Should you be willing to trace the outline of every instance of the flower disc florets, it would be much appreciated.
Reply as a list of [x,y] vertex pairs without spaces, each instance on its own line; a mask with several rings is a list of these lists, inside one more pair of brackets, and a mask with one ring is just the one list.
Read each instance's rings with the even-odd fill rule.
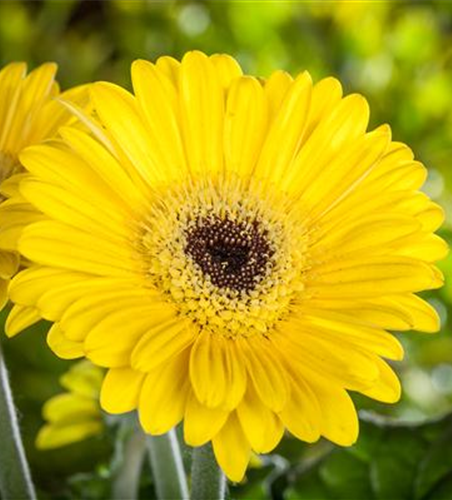
[[306,258],[303,251],[304,241],[303,227],[295,224],[288,216],[281,200],[264,201],[248,191],[245,195],[238,184],[224,182],[217,185],[194,185],[178,191],[174,190],[160,203],[155,206],[142,229],[141,246],[143,258],[148,262],[149,278],[157,288],[165,290],[169,300],[175,301],[181,314],[187,315],[204,329],[228,336],[250,336],[256,333],[265,333],[288,311],[294,292],[302,290],[302,276]]

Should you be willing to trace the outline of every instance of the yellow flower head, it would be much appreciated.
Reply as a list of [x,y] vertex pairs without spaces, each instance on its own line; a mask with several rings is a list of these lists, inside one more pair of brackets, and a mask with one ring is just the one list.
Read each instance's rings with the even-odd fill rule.
[[[0,184],[0,201],[6,196],[17,194],[17,183],[21,176],[16,176],[10,181],[11,176],[23,170],[18,157],[20,153],[25,147],[39,143],[54,136],[61,125],[72,119],[71,114],[59,103],[54,99],[59,93],[59,88],[54,78],[57,68],[55,63],[45,63],[27,75],[26,63],[12,63],[0,70]],[[36,214],[29,210],[24,200],[17,197],[14,201],[5,205],[5,210],[0,216],[0,231],[2,235],[0,246],[0,308],[4,306],[7,299],[6,291],[9,279],[18,270],[19,260],[16,251],[18,233],[24,224],[36,219]],[[68,99],[82,96],[83,92],[81,87],[65,93],[61,96]]]
[[367,133],[369,105],[361,95],[342,96],[341,84],[331,77],[314,84],[306,71],[294,79],[278,70],[265,81],[243,75],[239,65],[229,56],[189,52],[180,63],[165,56],[155,63],[139,60],[132,65],[134,95],[111,83],[97,83],[91,91],[99,124],[90,122],[91,134],[68,128],[61,129],[62,140],[30,148],[20,156],[30,173],[20,181],[20,193],[43,219],[24,228],[18,248],[32,264],[11,283],[10,292],[18,311],[8,325],[10,335],[20,330],[20,308],[33,308],[54,324],[47,339],[56,353],[64,357],[84,356],[109,369],[101,393],[101,404],[108,412],[119,413],[138,408],[141,424],[149,434],[162,434],[183,420],[186,443],[197,447],[211,440],[218,462],[231,480],[241,480],[252,452],[267,453],[279,443],[285,428],[300,439],[311,443],[323,436],[340,445],[351,445],[358,436],[358,420],[348,389],[384,402],[396,402],[400,395],[400,383],[384,359],[399,360],[404,355],[399,341],[385,330],[438,330],[437,313],[413,293],[442,286],[442,275],[432,263],[446,254],[446,244],[433,233],[443,220],[443,211],[419,191],[427,172],[405,145],[392,141],[388,125]]
[[99,395],[103,377],[103,370],[88,361],[84,360],[74,365],[61,377],[60,382],[67,392],[54,396],[46,402],[43,408],[43,417],[47,422],[40,430],[36,439],[36,446],[40,449],[51,449],[74,443],[99,434],[103,431],[102,415],[99,403]]

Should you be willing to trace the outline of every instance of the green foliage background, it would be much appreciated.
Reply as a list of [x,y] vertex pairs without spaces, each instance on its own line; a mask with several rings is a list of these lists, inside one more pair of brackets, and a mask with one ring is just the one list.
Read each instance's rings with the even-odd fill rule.
[[[449,1],[423,2],[381,1],[320,1],[298,2],[270,1],[159,1],[124,0],[110,1],[0,1],[0,64],[23,59],[32,67],[50,59],[59,63],[59,80],[63,88],[89,81],[105,79],[130,87],[129,66],[135,58],[154,59],[165,53],[177,57],[195,47],[208,53],[226,52],[235,56],[249,73],[265,76],[278,67],[295,73],[308,68],[315,80],[330,75],[340,78],[346,92],[360,92],[368,98],[372,112],[372,125],[389,122],[395,139],[408,143],[431,173],[424,190],[447,210],[447,220],[441,234],[452,241],[452,5]],[[440,292],[428,295],[443,317],[443,332],[433,336],[410,333],[400,336],[407,349],[406,360],[396,366],[405,386],[402,402],[394,406],[379,405],[359,397],[358,406],[365,409],[359,444],[348,450],[337,449],[325,442],[310,447],[287,437],[275,453],[249,472],[246,482],[231,489],[231,497],[254,499],[406,499],[427,500],[452,498],[452,418],[444,415],[452,411],[452,342],[450,332],[452,305],[452,279]],[[103,436],[51,452],[37,452],[32,444],[41,422],[40,410],[44,401],[59,391],[58,376],[69,364],[54,357],[45,346],[43,324],[9,341],[3,340],[21,417],[21,425],[34,476],[43,498],[109,498],[109,483],[114,471],[110,459],[114,447],[111,428]],[[151,498],[154,493],[149,479],[143,478],[142,498]],[[452,257],[441,265],[450,276]]]

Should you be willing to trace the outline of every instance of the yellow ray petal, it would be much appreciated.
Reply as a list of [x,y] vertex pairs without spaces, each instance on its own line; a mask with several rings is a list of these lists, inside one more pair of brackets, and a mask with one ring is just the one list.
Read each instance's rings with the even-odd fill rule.
[[158,324],[147,333],[138,343],[132,353],[130,362],[133,368],[141,371],[148,372],[162,363],[170,359],[184,350],[194,342],[197,333],[191,324],[181,318],[176,318],[162,324]]
[[242,350],[248,373],[261,400],[271,409],[276,412],[280,411],[284,406],[287,400],[288,394],[288,383],[284,368],[281,363],[277,352],[275,352],[273,344],[270,340],[260,336],[256,335],[249,339],[237,339],[238,347]]
[[14,336],[18,333],[27,328],[41,319],[41,317],[38,312],[35,308],[26,306],[14,305],[11,310],[8,316],[5,326],[5,331],[6,335],[10,338]]
[[78,130],[74,127],[64,127],[59,130],[61,135],[65,141],[80,157],[113,191],[118,196],[126,203],[121,205],[128,213],[130,209],[142,210],[145,205],[147,200],[143,199],[138,186],[134,182],[130,172],[98,141],[86,133]]
[[223,136],[224,114],[224,91],[219,77],[211,60],[201,52],[193,51],[186,54],[181,63],[179,87],[180,85],[180,103],[183,138],[191,173],[195,176],[208,174],[212,178],[223,169]]
[[311,336],[318,336],[333,343],[340,343],[341,341],[350,342],[362,349],[369,352],[374,352],[381,356],[396,360],[402,360],[404,352],[402,345],[393,335],[389,334],[377,325],[373,326],[356,318],[332,311],[324,311],[312,309],[310,311],[300,315],[300,319],[296,323],[299,329],[300,341],[306,334],[308,344]]
[[242,398],[246,388],[246,375],[243,361],[240,357],[238,350],[232,351],[230,344],[235,342],[218,335],[214,335],[205,331],[198,335],[191,352],[190,367],[190,377],[195,394],[200,403],[210,408],[219,407],[230,410],[234,408]]
[[70,424],[78,420],[89,420],[98,417],[99,413],[98,403],[93,399],[89,399],[81,396],[69,393],[63,393],[49,399],[43,406],[43,416],[49,423],[66,424]]
[[209,441],[220,431],[227,419],[230,412],[220,408],[209,408],[199,403],[193,392],[189,396],[187,401],[184,419],[184,439],[187,444],[191,446],[201,446]]
[[358,297],[363,298],[380,296],[391,293],[413,292],[440,287],[442,283],[441,279],[431,266],[419,261],[405,257],[376,256],[374,257],[365,257],[360,259],[344,260],[337,259],[332,263],[318,266],[315,271],[316,275],[307,279],[307,286],[312,293],[319,297],[353,298]]
[[8,151],[14,150],[18,152],[25,146],[29,144],[29,131],[31,130],[30,123],[35,117],[42,107],[44,103],[49,97],[51,93],[57,68],[56,64],[52,63],[45,63],[29,73],[21,83],[21,93],[13,116],[7,128],[8,132],[3,148]]
[[368,104],[362,96],[354,94],[343,99],[335,106],[330,114],[315,129],[299,151],[289,172],[282,180],[282,189],[295,188],[297,193],[303,193],[324,170],[327,165],[341,152],[341,154],[360,137],[364,135],[368,123],[369,113]]
[[55,322],[50,329],[47,336],[47,343],[51,350],[59,357],[63,359],[74,359],[82,357],[85,353],[81,342],[75,342],[66,338],[59,324]]
[[309,112],[308,122],[306,126],[305,137],[307,138],[322,120],[325,119],[332,110],[339,102],[342,97],[342,87],[339,81],[332,77],[328,77],[321,80],[313,86],[311,104]]
[[272,122],[279,109],[282,102],[287,92],[293,81],[293,78],[286,72],[279,70],[272,73],[269,78],[265,81],[264,85],[265,95],[268,103],[269,113],[269,117]]
[[216,460],[227,476],[231,481],[238,482],[242,480],[251,456],[251,451],[250,446],[244,434],[239,421],[235,413],[232,413],[220,432],[213,438],[212,442]]
[[321,412],[319,404],[313,391],[305,381],[300,373],[295,372],[291,374],[291,389],[290,396],[283,410],[279,415],[283,423],[292,434],[303,441],[308,442],[314,442],[318,440],[320,436],[321,426]]
[[242,76],[242,71],[240,66],[236,60],[232,57],[226,54],[213,54],[209,59],[213,64],[218,75],[221,83],[224,89],[227,90],[230,86],[233,80]]
[[33,261],[43,265],[57,267],[89,273],[102,276],[133,277],[137,272],[137,268],[139,264],[128,247],[119,246],[100,237],[72,227],[63,223],[49,220],[35,223],[28,226],[24,229],[19,241],[19,250],[26,257]]
[[137,102],[134,96],[117,85],[105,82],[101,82],[92,85],[92,94],[95,107],[103,123],[107,128],[117,146],[123,160],[129,163],[149,186],[156,186],[167,180],[165,172],[165,165],[159,164],[158,157],[152,154],[152,149],[148,147],[149,135],[143,121],[138,112]]
[[179,105],[176,90],[169,79],[151,63],[143,60],[136,60],[132,66],[132,79],[139,110],[145,121],[148,134],[148,147],[153,153],[160,164],[165,167],[165,172],[170,182],[179,181],[187,172],[187,164],[179,123],[180,116]]
[[39,181],[34,178],[30,177],[21,182],[20,190],[24,197],[38,209],[51,218],[76,228],[80,228],[114,242],[118,245],[124,245],[127,241],[130,226],[126,224],[126,219],[122,223],[98,209],[97,204],[87,200],[82,196],[69,192],[61,187]]
[[157,59],[156,64],[159,71],[166,75],[176,88],[178,87],[180,68],[180,62],[173,58],[169,56],[162,56]]
[[0,252],[0,279],[7,279],[17,272],[19,265],[19,257],[16,253],[8,252]]
[[6,150],[5,145],[7,144],[11,121],[12,121],[16,113],[16,109],[22,86],[22,82],[26,74],[26,64],[22,62],[8,64],[0,72],[0,85],[2,89],[2,99],[0,99],[0,123],[2,123],[0,134],[0,150]]
[[[359,424],[356,410],[350,397],[345,390],[324,378],[317,377],[312,372],[306,375],[306,380],[309,380],[309,384],[318,401],[321,413],[321,434],[334,443],[343,446],[350,446],[356,442],[359,430]],[[302,371],[306,371],[305,366]]]
[[36,445],[38,449],[53,449],[80,441],[92,436],[98,435],[102,432],[103,426],[101,422],[97,421],[88,421],[86,422],[69,424],[60,426],[54,425],[46,425],[41,428],[37,436]]
[[271,182],[280,182],[285,176],[303,140],[303,136],[308,116],[311,99],[312,80],[308,72],[304,72],[298,76],[288,89],[276,115],[270,127],[254,174],[260,179],[267,179]]
[[[67,149],[66,145],[61,141],[52,141],[47,143],[26,148],[20,155],[20,162],[36,177],[51,184],[56,184],[67,190],[88,200],[95,199],[97,203],[97,209],[101,212],[109,214],[118,221],[124,220],[124,217],[130,216],[130,212],[124,204],[122,200],[82,158]],[[65,165],[63,170],[60,166]]]
[[328,377],[347,388],[358,390],[372,386],[377,379],[379,373],[373,357],[358,347],[342,340],[340,344],[326,340],[321,336],[316,334],[314,329],[310,335],[306,333],[302,334],[299,327],[295,325],[281,326],[281,333],[278,337],[278,347],[281,352],[290,352],[297,366],[306,365],[317,373]]
[[69,392],[85,398],[89,398],[98,402],[99,394],[104,376],[104,372],[105,371],[86,360],[71,365],[70,369],[63,374],[60,379],[60,384]]
[[278,416],[265,405],[260,399],[252,385],[248,384],[246,395],[241,402],[237,409],[237,413],[240,423],[245,435],[253,450],[258,453],[268,453],[276,447],[283,435],[283,426]]
[[[84,348],[88,359],[101,366],[114,367],[124,367],[130,365],[132,353],[137,346],[150,332],[163,326],[169,317],[173,316],[173,312],[163,305],[159,304],[145,307],[138,302],[134,305],[128,304],[123,298],[120,309],[106,311],[98,307],[93,315],[93,326],[83,325],[79,331],[79,335],[85,334]],[[70,324],[72,336],[78,333],[74,323],[69,323],[64,316],[62,321],[65,326]],[[74,320],[81,323],[79,315],[73,314]],[[122,327],[127,323],[127,331]],[[141,371],[150,371],[147,368]],[[146,351],[140,353],[144,356]],[[90,321],[89,316],[86,321]]]
[[129,412],[137,408],[141,390],[145,376],[145,374],[138,372],[127,367],[128,368],[113,368],[108,370],[102,385],[100,396],[100,403],[102,408],[106,411],[113,414],[119,414]]
[[256,79],[249,77],[243,77],[236,80],[232,85],[227,98],[224,137],[225,160],[227,170],[238,174],[242,177],[247,178],[253,170],[257,161],[265,135],[267,124],[267,108],[263,89],[261,85]]
[[139,402],[139,414],[140,422],[145,431],[153,435],[159,435],[167,432],[181,421],[184,415],[187,398],[190,390],[189,380],[187,376],[190,350],[186,350],[174,357],[147,374],[141,392]]
[[395,403],[400,400],[401,392],[401,387],[400,382],[395,374],[389,366],[382,360],[378,359],[377,362],[380,372],[380,376],[376,384],[370,388],[359,392],[365,395],[376,400],[386,403]]

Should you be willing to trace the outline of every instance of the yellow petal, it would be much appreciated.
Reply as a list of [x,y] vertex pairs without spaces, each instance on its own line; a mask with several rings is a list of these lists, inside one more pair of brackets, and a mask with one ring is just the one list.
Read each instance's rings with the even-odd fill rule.
[[145,121],[148,134],[148,145],[156,159],[165,169],[166,175],[173,181],[179,181],[187,172],[187,164],[179,124],[179,111],[176,90],[169,79],[150,62],[142,60],[136,60],[132,66],[132,78],[134,90],[140,111]]
[[261,400],[271,409],[276,412],[280,411],[284,406],[287,400],[288,394],[288,383],[284,368],[280,362],[278,354],[275,350],[273,344],[270,340],[260,336],[256,335],[249,339],[237,339],[236,342],[240,342],[238,348],[242,350],[248,373]]
[[312,390],[303,378],[302,374],[297,373],[293,373],[291,377],[291,388],[290,397],[283,410],[279,415],[284,425],[294,436],[303,441],[312,443],[319,439],[321,430],[321,411],[315,395]]
[[14,275],[17,271],[19,267],[19,257],[16,253],[0,251],[0,279],[8,279]]
[[380,296],[390,293],[414,292],[436,288],[442,285],[440,278],[432,267],[422,262],[405,257],[378,256],[345,260],[336,259],[333,263],[316,266],[316,276],[307,280],[307,285],[312,293],[322,297],[361,298]]
[[2,148],[8,151],[20,151],[24,146],[29,145],[27,129],[30,130],[30,122],[40,110],[47,99],[49,99],[54,83],[54,79],[57,69],[56,63],[45,63],[28,74],[26,78],[22,81],[21,92],[14,114],[7,128],[8,134]]
[[331,111],[339,102],[342,97],[342,87],[339,81],[332,77],[328,77],[321,80],[313,86],[311,104],[309,112],[308,122],[306,126],[306,130],[305,134],[307,138],[316,127]]
[[111,188],[113,192],[125,202],[121,207],[128,211],[130,209],[141,210],[145,203],[138,187],[133,181],[131,174],[114,156],[111,152],[87,133],[78,130],[74,127],[63,127],[59,131],[64,140],[99,177]]
[[400,246],[396,253],[405,256],[412,258],[423,260],[426,262],[435,262],[443,259],[449,254],[449,247],[445,240],[434,234],[423,234],[419,235],[414,235],[410,238],[406,238]]
[[142,180],[150,186],[155,186],[165,180],[164,165],[158,165],[157,157],[152,154],[152,149],[147,146],[149,137],[143,121],[139,115],[135,97],[120,87],[111,83],[101,82],[92,85],[92,94],[95,107],[104,125],[113,138],[121,153],[122,159],[135,169],[136,173],[140,175]]
[[182,319],[176,318],[165,323],[159,324],[149,330],[147,334],[140,339],[133,351],[131,357],[131,366],[135,369],[145,372],[149,371],[183,351],[194,342],[196,335],[194,327]]
[[282,333],[278,338],[278,347],[282,353],[290,353],[291,357],[299,364],[306,365],[317,373],[327,375],[337,383],[351,389],[367,388],[374,384],[378,377],[379,371],[374,361],[374,357],[358,347],[343,340],[339,344],[337,340],[329,341],[324,338],[313,329],[310,335],[306,332],[302,332],[302,326],[292,325],[281,325],[280,329]]
[[100,412],[99,407],[96,401],[85,397],[68,393],[64,393],[53,397],[44,404],[42,413],[44,418],[51,423],[68,424],[79,421],[89,420],[100,416]]
[[78,358],[84,356],[84,351],[82,342],[77,342],[67,339],[64,335],[59,324],[55,323],[50,329],[47,336],[47,343],[52,351],[59,357],[63,359],[73,359]]
[[381,329],[378,325],[372,326],[355,318],[332,311],[315,311],[314,309],[301,315],[300,319],[297,323],[299,330],[300,342],[304,342],[309,343],[312,336],[317,336],[333,343],[339,343],[342,341],[349,342],[364,350],[386,357],[390,359],[399,360],[403,359],[403,348],[399,341],[392,335]]
[[223,134],[224,112],[224,91],[219,77],[211,60],[201,52],[193,51],[186,54],[181,62],[180,77],[180,97],[181,119],[184,142],[191,172],[194,176],[207,174],[214,177],[216,173],[222,172],[223,166]]
[[269,117],[273,120],[278,111],[287,92],[293,81],[293,78],[288,73],[281,70],[279,70],[272,73],[269,78],[265,81],[264,86],[265,94],[268,102],[269,112]]
[[26,64],[24,63],[18,62],[9,64],[0,71],[0,85],[2,89],[2,98],[0,101],[0,123],[2,123],[0,134],[0,150],[5,150],[12,121],[16,113],[16,109],[22,86],[22,82],[26,73]]
[[224,137],[225,160],[227,171],[236,172],[245,178],[252,173],[261,150],[267,125],[267,111],[263,88],[256,79],[249,77],[243,77],[234,81],[228,94],[226,109]]
[[311,98],[312,82],[309,73],[305,72],[298,76],[288,89],[277,113],[271,125],[263,147],[255,173],[260,181],[261,178],[276,182],[287,176],[287,171],[302,142],[309,111]]
[[123,245],[127,243],[127,233],[129,232],[125,224],[118,221],[109,214],[104,213],[95,202],[85,200],[83,196],[69,192],[65,189],[54,185],[42,182],[30,177],[22,181],[20,188],[21,192],[27,200],[33,204],[36,208],[53,219],[69,225],[76,228],[82,228],[87,231],[99,235],[103,238],[114,242],[118,245]]
[[1,280],[0,278],[0,309],[2,309],[6,304],[8,300],[8,287],[9,281],[7,280]]
[[167,76],[176,88],[178,87],[180,68],[180,62],[173,58],[169,56],[162,56],[157,59],[156,64],[158,70]]
[[60,377],[60,383],[62,387],[75,394],[84,398],[88,398],[96,401],[96,405],[104,376],[104,370],[86,360],[82,360],[72,365],[69,370]]
[[230,86],[233,80],[242,76],[242,71],[240,66],[236,60],[232,57],[226,54],[213,54],[209,59],[213,64],[218,75],[221,83],[224,89],[228,89]]
[[14,305],[11,310],[6,321],[5,328],[5,332],[7,336],[11,338],[23,330],[27,328],[41,319],[41,317],[38,312],[35,308],[26,306]]
[[25,228],[19,242],[19,250],[26,257],[33,261],[43,265],[57,267],[100,275],[121,277],[132,276],[137,268],[138,264],[127,247],[120,246],[99,237],[74,228],[57,221],[42,221],[30,225]]
[[301,193],[315,182],[332,160],[337,159],[338,153],[344,155],[351,146],[355,144],[358,139],[364,135],[368,123],[369,113],[368,104],[362,96],[353,94],[339,101],[328,116],[315,129],[303,145],[296,157],[288,175],[282,179],[282,186],[287,189],[295,188],[297,193]]
[[139,414],[140,422],[145,431],[153,435],[160,435],[167,432],[181,421],[184,415],[186,403],[190,388],[188,374],[188,370],[189,350],[185,350],[180,354],[146,374],[139,399]]
[[0,248],[4,250],[14,252],[18,250],[18,242],[23,230],[27,225],[44,219],[44,215],[40,213],[29,203],[21,198],[4,201],[0,206]]
[[397,377],[390,367],[382,360],[378,359],[377,362],[380,372],[380,376],[376,384],[370,388],[359,392],[365,395],[376,400],[386,403],[395,403],[400,400],[401,392],[401,384]]
[[[305,376],[315,395],[318,401],[321,412],[321,434],[334,443],[343,446],[350,446],[355,443],[358,437],[359,425],[357,414],[352,401],[350,397],[345,390],[327,380],[311,373]],[[307,371],[304,367],[302,371]]]
[[[149,307],[145,308],[141,305],[129,306],[125,303],[122,309],[102,314],[102,310],[97,309],[93,315],[97,320],[91,328],[83,328],[80,332],[87,334],[84,344],[86,355],[89,359],[100,366],[113,367],[129,366],[133,357],[132,353],[149,332],[159,328],[166,324],[164,319],[172,315],[172,311],[164,306]],[[66,326],[67,322],[63,317],[63,322]],[[122,326],[127,323],[127,330]],[[149,371],[149,367],[141,371]],[[71,324],[73,330],[76,324]],[[136,368],[135,364],[131,365]]]
[[100,396],[100,403],[102,408],[109,413],[118,414],[129,412],[137,408],[141,390],[145,376],[145,374],[136,371],[129,368],[113,368],[108,370],[102,385]]
[[193,392],[188,397],[185,411],[184,422],[184,439],[187,444],[191,446],[199,446],[203,445],[209,441],[220,431],[227,419],[230,412],[220,408],[209,408],[199,402]]
[[197,338],[191,351],[190,368],[190,377],[195,394],[200,403],[211,408],[220,406],[225,409],[232,410],[242,398],[246,388],[246,375],[243,360],[239,358],[239,353],[229,345],[235,341],[204,331]]
[[393,307],[397,308],[407,315],[411,318],[410,326],[413,330],[417,330],[428,333],[434,333],[440,330],[440,319],[436,311],[428,302],[413,294],[408,294],[404,295],[392,295],[385,298],[390,304]]
[[242,480],[249,462],[251,455],[251,451],[250,446],[244,434],[239,421],[235,413],[232,413],[220,432],[213,438],[212,442],[216,460],[226,475],[231,481],[238,482]]
[[253,450],[258,453],[268,453],[276,447],[283,435],[283,427],[279,417],[262,402],[256,392],[252,384],[248,384],[246,395],[241,402],[237,409],[237,414],[244,433]]
[[[96,199],[96,208],[99,212],[108,214],[119,222],[130,216],[130,213],[122,200],[84,159],[68,149],[66,144],[61,141],[54,140],[47,143],[29,147],[22,151],[19,159],[29,172],[42,181],[57,185],[74,194],[87,200]],[[65,165],[63,170],[60,166]]]
[[56,448],[81,441],[89,437],[97,435],[101,433],[103,429],[102,423],[97,421],[87,421],[89,422],[75,423],[61,426],[53,425],[46,425],[41,428],[36,439],[36,445],[38,449],[43,449],[43,450]]

